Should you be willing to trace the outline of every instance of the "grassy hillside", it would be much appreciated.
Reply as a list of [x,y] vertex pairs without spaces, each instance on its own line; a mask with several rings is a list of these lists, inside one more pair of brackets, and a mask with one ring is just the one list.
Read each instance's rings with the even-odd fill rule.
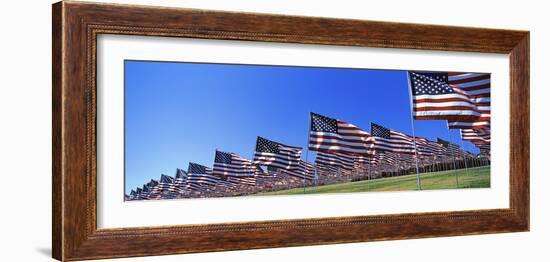
[[[261,193],[261,195],[277,195],[300,194],[333,193],[358,192],[375,191],[392,191],[413,190],[417,190],[416,175],[407,175],[405,176],[384,178],[378,179],[343,183],[314,187],[307,187],[304,192],[304,188],[296,188],[288,190],[277,191],[273,192]],[[437,172],[421,174],[421,184],[423,190],[440,189],[450,189],[457,188],[456,175],[458,175],[458,188],[483,188],[490,187],[490,167],[475,168]]]

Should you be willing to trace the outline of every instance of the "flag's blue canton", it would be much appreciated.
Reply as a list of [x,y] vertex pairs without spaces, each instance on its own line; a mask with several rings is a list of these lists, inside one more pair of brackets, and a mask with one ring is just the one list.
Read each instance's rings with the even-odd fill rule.
[[448,94],[453,93],[453,89],[448,83],[448,77],[447,73],[427,73],[409,72],[410,80],[412,88],[413,95],[433,95]]
[[336,119],[331,118],[317,114],[313,113],[311,113],[311,131],[318,132],[325,132],[338,133],[338,123]]
[[231,164],[232,162],[232,157],[230,153],[223,152],[219,151],[216,151],[215,160],[216,163]]
[[151,180],[147,185],[149,188],[153,188],[155,186],[159,184],[159,182],[155,180]]
[[142,193],[142,189],[138,187],[136,190],[136,194],[139,195]]
[[142,193],[148,193],[149,191],[149,189],[147,185],[143,185]]
[[261,137],[258,137],[257,139],[256,148],[256,152],[273,153],[278,154],[279,152],[279,144],[275,142],[271,141]]
[[160,183],[173,183],[174,179],[172,177],[162,174],[160,179]]
[[131,190],[130,196],[135,196],[136,194],[137,193],[133,190]]
[[176,172],[176,179],[181,179],[186,177],[187,175],[187,173],[183,170],[178,168]]
[[207,167],[199,164],[193,163],[189,163],[188,169],[188,173],[197,174],[207,174]]
[[371,123],[371,134],[374,136],[389,139],[391,139],[390,130],[390,129],[384,127],[374,123]]

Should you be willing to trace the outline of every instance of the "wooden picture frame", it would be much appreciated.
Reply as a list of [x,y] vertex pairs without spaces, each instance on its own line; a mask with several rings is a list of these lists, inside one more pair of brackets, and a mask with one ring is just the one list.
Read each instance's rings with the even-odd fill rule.
[[[52,241],[54,258],[61,261],[248,249],[434,237],[529,231],[529,32],[491,29],[336,19],[211,11],[187,9],[74,2],[70,1],[53,4],[53,33],[52,60],[53,65],[52,120],[53,223]],[[510,58],[510,207],[505,209],[364,216],[255,222],[110,229],[97,229],[96,138],[96,42],[98,34],[113,34],[260,41],[294,43],[475,52],[508,54]]]

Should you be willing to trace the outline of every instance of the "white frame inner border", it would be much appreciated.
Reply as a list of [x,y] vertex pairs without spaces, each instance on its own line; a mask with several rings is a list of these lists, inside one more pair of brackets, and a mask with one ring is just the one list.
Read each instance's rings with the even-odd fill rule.
[[[509,93],[509,56],[500,54],[394,49],[239,41],[100,34],[97,41],[97,222],[98,228],[110,228],[179,225],[329,217],[390,214],[418,212],[473,210],[509,207]],[[492,105],[492,159],[490,188],[479,189],[379,192],[285,196],[275,196],[147,201],[123,201],[124,191],[124,63],[126,59],[137,60],[224,63],[380,69],[405,70],[409,69],[420,70],[479,72],[491,72]]]

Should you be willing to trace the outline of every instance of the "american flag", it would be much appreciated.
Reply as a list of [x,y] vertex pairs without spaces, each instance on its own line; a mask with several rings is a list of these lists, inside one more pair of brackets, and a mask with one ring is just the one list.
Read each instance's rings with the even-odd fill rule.
[[260,137],[257,137],[255,153],[253,162],[255,165],[270,166],[283,169],[295,169],[299,166],[302,148],[298,147],[289,146]]
[[140,199],[148,199],[149,195],[149,187],[147,185],[143,185],[143,186],[141,190]]
[[236,182],[232,182],[228,181],[228,178],[230,177],[220,177],[220,180],[216,183],[216,187],[233,188],[234,188],[237,183]]
[[454,157],[452,158],[458,157],[461,153],[462,155],[462,151],[458,145],[440,138],[438,138],[437,141],[438,144],[442,145],[443,149],[442,153],[447,156]]
[[302,178],[311,179],[314,175],[315,169],[313,165],[300,159],[302,148],[298,147],[289,146],[260,137],[257,137],[256,150],[254,160],[254,164],[259,165],[264,165],[269,167],[278,169],[282,173],[284,174]]
[[410,86],[413,98],[413,114],[415,119],[431,120],[435,119],[448,120],[450,128],[462,128],[465,126],[480,128],[489,125],[490,115],[490,74],[468,74],[413,72],[409,71],[409,76]]
[[333,172],[339,171],[338,170],[337,168],[332,166],[320,165],[316,164],[316,167],[318,171]]
[[222,183],[227,182],[225,186],[240,184],[249,185],[256,185],[256,180],[255,175],[257,170],[256,166],[251,161],[240,156],[238,154],[225,152],[216,150],[213,172],[213,174],[222,178]]
[[188,183],[185,188],[185,190],[189,191],[193,191],[204,192],[209,187],[206,185],[194,183]]
[[[149,193],[147,197],[149,199],[160,199],[163,189],[161,184],[156,180],[152,180],[147,184],[150,189]],[[162,178],[162,175],[161,176]]]
[[281,173],[296,177],[303,179],[311,180],[315,178],[315,166],[312,164],[306,161],[302,160],[300,160],[297,168],[289,169],[278,169]]
[[409,154],[397,154],[396,160],[400,162],[400,164],[406,167],[409,166],[413,165],[417,162],[416,161],[415,155]]
[[138,187],[137,189],[136,187],[136,190],[135,199],[139,200],[142,199],[142,189]]
[[381,163],[385,163],[393,165],[394,164],[397,162],[397,156],[399,155],[391,152],[380,152],[382,153],[377,153],[377,155],[376,159],[380,161]]
[[314,113],[311,113],[311,121],[309,141],[309,149],[315,151],[335,153],[369,157],[374,156],[374,151],[372,147],[374,142],[371,135],[367,132],[352,124],[339,120]]
[[177,168],[175,178],[174,185],[176,192],[181,193],[184,189],[185,185],[187,181],[187,172],[184,171],[184,170]]
[[246,185],[255,186],[256,184],[256,176],[252,175],[250,176],[229,176],[227,177],[227,181],[232,184],[242,184]]
[[129,196],[129,200],[134,200],[136,197],[136,191],[135,190],[131,190],[131,192]]
[[441,145],[434,141],[432,141],[426,138],[421,137],[417,137],[416,139],[416,143],[418,151],[418,154],[422,157],[424,157],[435,156],[441,152]]
[[216,150],[214,163],[213,170],[213,174],[219,176],[255,176],[256,168],[252,161],[244,158],[234,153],[229,153]]
[[262,169],[262,167],[256,165],[256,169],[255,174],[257,177],[272,177],[276,176],[276,168],[275,168],[272,170],[266,170]]
[[477,103],[482,113],[480,117],[472,121],[467,121],[449,122],[449,128],[485,128],[490,127],[490,74],[472,73],[448,73],[449,84],[458,87],[476,99],[482,100]]
[[490,157],[490,144],[485,144],[487,145],[479,145],[478,147],[480,151],[480,156],[486,157]]
[[332,153],[318,152],[316,158],[315,163],[318,165],[331,166],[341,168],[347,170],[351,170],[352,168],[353,170],[355,157],[346,154],[336,153]]
[[279,181],[288,177],[289,176],[285,174],[281,174],[277,173],[277,168],[271,167],[268,166],[267,170],[262,169],[260,166],[256,166],[257,168],[255,175],[256,179],[256,183],[259,185],[263,185],[275,181]]
[[394,167],[396,168],[401,166],[406,162],[408,163],[414,161],[413,155],[409,154],[401,154],[390,152],[379,152],[381,153],[377,153],[377,159],[376,157],[377,164],[383,164]]
[[461,136],[462,140],[464,140],[469,141],[476,145],[490,144],[491,139],[490,138],[490,130],[488,129],[460,129]]
[[374,148],[377,152],[380,151],[385,151],[404,154],[415,154],[414,138],[405,134],[395,131],[374,123],[371,123],[371,131],[374,138]]
[[173,177],[162,174],[160,179],[159,180],[159,186],[162,190],[162,193],[165,197],[170,198],[174,197],[175,195],[178,191],[175,184],[175,178]]
[[371,160],[371,164],[374,164],[377,169],[385,169],[383,170],[390,169],[396,169],[397,161],[397,154],[390,152],[376,152],[376,157]]
[[186,187],[193,190],[204,189],[211,186],[215,186],[220,179],[221,178],[212,174],[212,169],[202,165],[195,163],[190,162],[188,168],[188,172],[187,183]]
[[277,171],[277,168],[272,167],[268,167],[267,170],[262,169],[260,166],[256,166],[256,170],[255,175],[257,178],[258,179],[264,179],[262,180],[268,179],[272,179],[279,177],[276,171]]

